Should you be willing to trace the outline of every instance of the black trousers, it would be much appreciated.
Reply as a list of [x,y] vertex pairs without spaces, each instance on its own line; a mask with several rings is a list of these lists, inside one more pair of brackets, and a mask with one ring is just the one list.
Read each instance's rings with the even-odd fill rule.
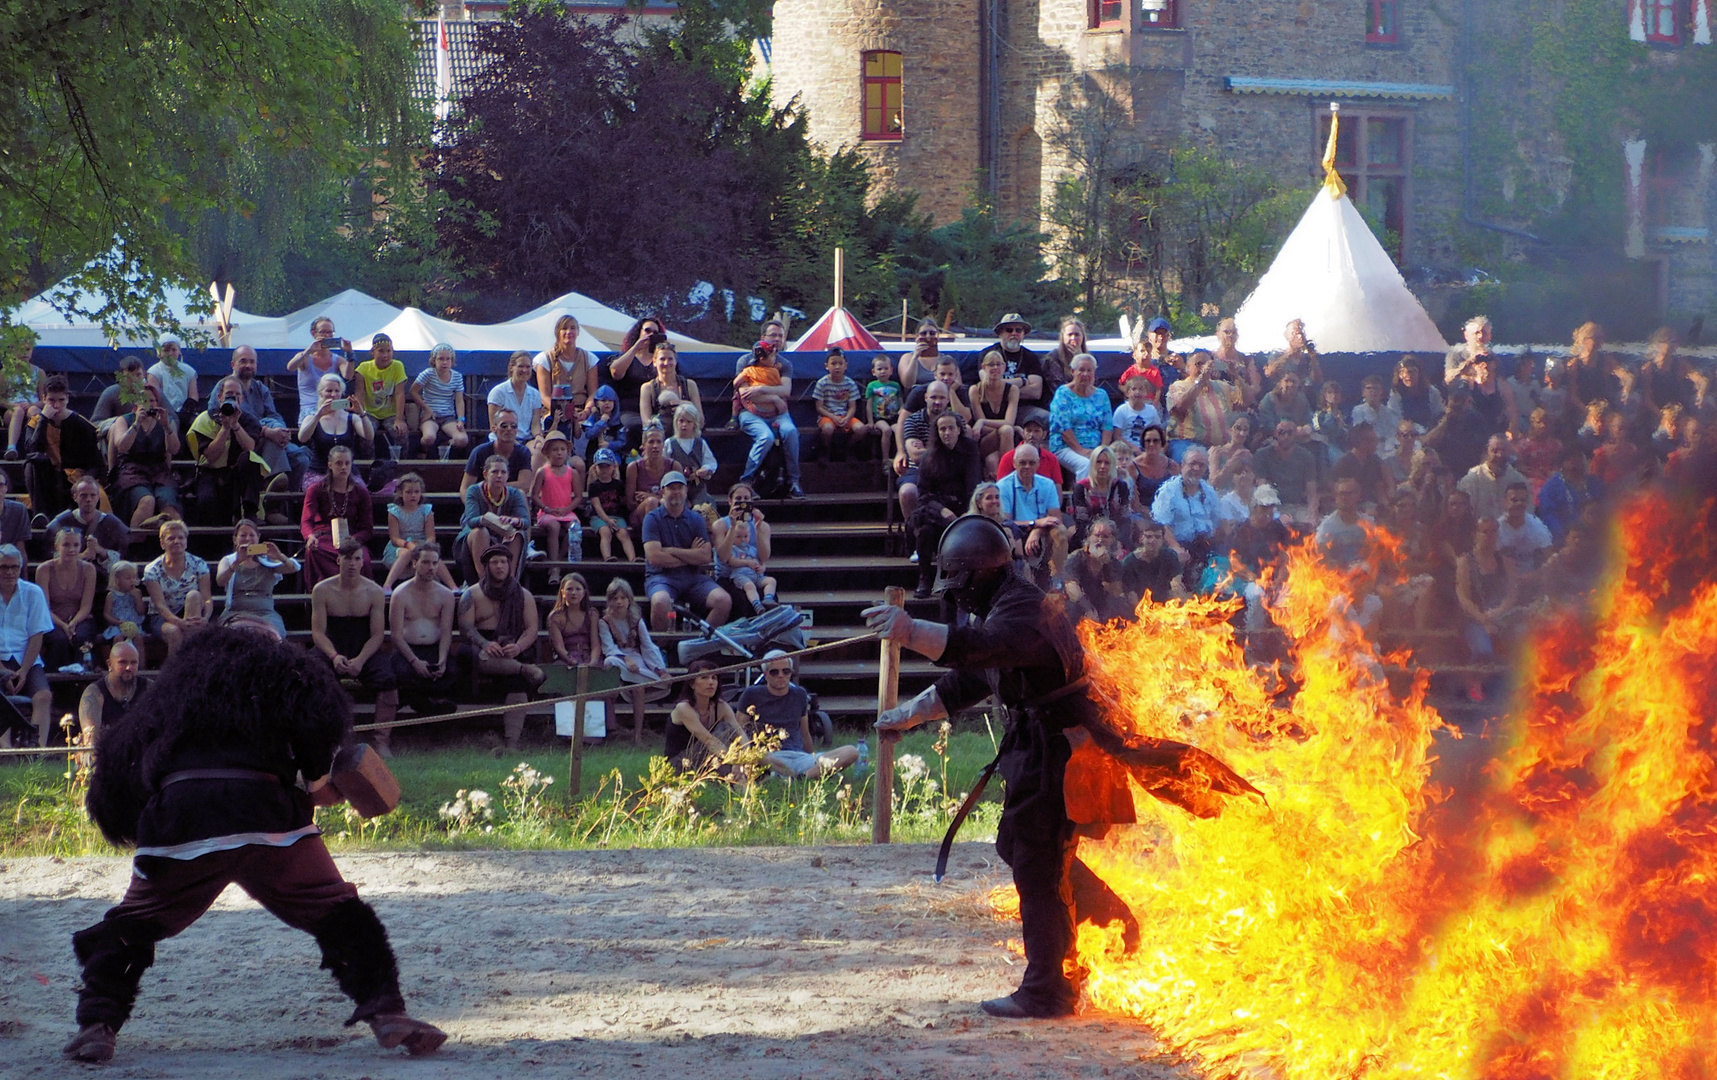
[[25,486],[31,498],[32,513],[44,515],[50,519],[74,505],[71,495],[71,482],[67,477],[64,469],[54,464],[46,454],[31,454],[25,464]]
[[229,885],[236,882],[263,907],[289,925],[313,934],[321,948],[322,962],[357,1006],[347,1025],[384,1013],[404,1012],[395,959],[384,928],[372,909],[358,898],[356,888],[343,879],[319,836],[307,836],[287,847],[251,845],[186,860],[138,855],[134,862],[134,875],[123,899],[100,922],[72,936],[83,977],[76,1014],[79,1026],[103,1022],[117,1031],[129,1016],[143,972],[154,963],[154,944],[188,929]]
[[1073,829],[1066,813],[1062,782],[1071,752],[1065,735],[1029,721],[1020,721],[1004,741],[999,770],[1007,784],[996,844],[999,855],[1011,867],[1018,895],[1027,968],[1014,1000],[1027,1009],[1049,1015],[1070,1013],[1077,999],[1077,988],[1065,972],[1064,962],[1072,955],[1075,939],[1070,873],[1074,841]]

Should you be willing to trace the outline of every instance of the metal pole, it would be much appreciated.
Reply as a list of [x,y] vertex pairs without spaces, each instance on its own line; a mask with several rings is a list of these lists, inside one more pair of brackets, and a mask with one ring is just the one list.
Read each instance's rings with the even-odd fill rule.
[[[895,749],[900,737],[899,732],[879,731],[877,757],[875,763],[875,783],[873,821],[873,844],[886,844],[890,842],[892,818],[892,796]],[[894,708],[898,703],[901,648],[898,644],[884,641],[881,646],[879,670],[879,712]],[[901,608],[905,607],[905,591],[903,586],[887,586],[884,603]]]

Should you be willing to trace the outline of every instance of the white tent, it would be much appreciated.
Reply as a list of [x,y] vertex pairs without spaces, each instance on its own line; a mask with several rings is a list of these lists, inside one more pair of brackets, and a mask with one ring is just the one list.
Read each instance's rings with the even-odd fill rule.
[[1311,204],[1256,287],[1235,314],[1241,352],[1266,354],[1284,348],[1283,332],[1290,319],[1303,319],[1308,338],[1324,353],[1356,353],[1380,351],[1443,351],[1448,346],[1346,194],[1328,185],[1313,196]]
[[[558,310],[541,314],[532,319],[498,324],[464,324],[436,318],[414,307],[408,307],[386,325],[375,332],[387,332],[398,352],[428,352],[435,344],[445,343],[460,351],[511,351],[525,349],[535,354],[553,344],[554,324],[563,312]],[[577,344],[589,351],[605,353],[613,350],[581,326]],[[352,340],[356,350],[368,351],[374,333]]]
[[[111,338],[97,321],[84,314],[67,315],[47,299],[60,287],[56,286],[22,304],[13,314],[14,322],[25,325],[36,333],[38,345],[95,348],[153,348],[162,330],[144,326],[124,326]],[[285,318],[258,316],[234,308],[231,313],[233,345],[247,344],[257,348],[287,348],[287,324]],[[212,317],[191,314],[193,305],[210,306],[207,297],[182,288],[170,287],[164,290],[168,305],[185,330],[206,332],[213,340],[217,333]],[[100,311],[108,302],[104,294],[79,291],[71,297],[77,311]]]
[[[510,325],[538,320],[544,316],[570,314],[579,321],[581,331],[580,344],[588,349],[584,342],[584,335],[593,335],[602,342],[604,351],[619,351],[624,336],[636,321],[635,317],[577,292],[568,292],[501,325]],[[683,334],[669,330],[668,337],[675,345],[695,351],[741,351],[728,346],[712,345]]]
[[401,315],[401,309],[354,289],[346,289],[334,295],[284,315],[288,336],[293,347],[302,347],[310,344],[310,324],[323,316],[332,319],[338,336],[351,340],[371,335]]

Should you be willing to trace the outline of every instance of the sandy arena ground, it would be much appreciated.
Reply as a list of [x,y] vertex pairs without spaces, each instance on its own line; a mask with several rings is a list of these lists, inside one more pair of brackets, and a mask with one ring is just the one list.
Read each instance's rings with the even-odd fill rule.
[[[847,1077],[1191,1078],[1135,1023],[1093,1016],[1064,1022],[1003,1022],[983,1016],[974,1003],[1017,986],[1023,962],[1000,944],[1018,928],[990,920],[981,895],[1004,876],[989,844],[959,845],[947,883],[932,884],[933,848],[917,845],[774,849],[358,855],[337,860],[387,924],[399,956],[404,994],[416,1014],[449,1030],[451,1040],[438,1056],[419,1060],[377,1048],[365,1027],[341,1028],[351,1006],[323,971],[312,939],[282,925],[234,888],[186,934],[162,944],[106,1076],[267,1080],[294,1078],[456,1078],[564,1075],[832,1080]],[[0,1075],[10,1078],[89,1075],[57,1054],[72,1031],[76,980],[69,935],[98,918],[126,886],[127,860],[0,860]]]

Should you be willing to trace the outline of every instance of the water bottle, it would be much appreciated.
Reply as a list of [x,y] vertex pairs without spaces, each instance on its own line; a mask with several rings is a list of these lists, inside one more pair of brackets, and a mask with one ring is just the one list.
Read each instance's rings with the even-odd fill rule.
[[92,656],[92,644],[86,643],[81,646],[81,661],[83,669],[86,673],[95,671]]

